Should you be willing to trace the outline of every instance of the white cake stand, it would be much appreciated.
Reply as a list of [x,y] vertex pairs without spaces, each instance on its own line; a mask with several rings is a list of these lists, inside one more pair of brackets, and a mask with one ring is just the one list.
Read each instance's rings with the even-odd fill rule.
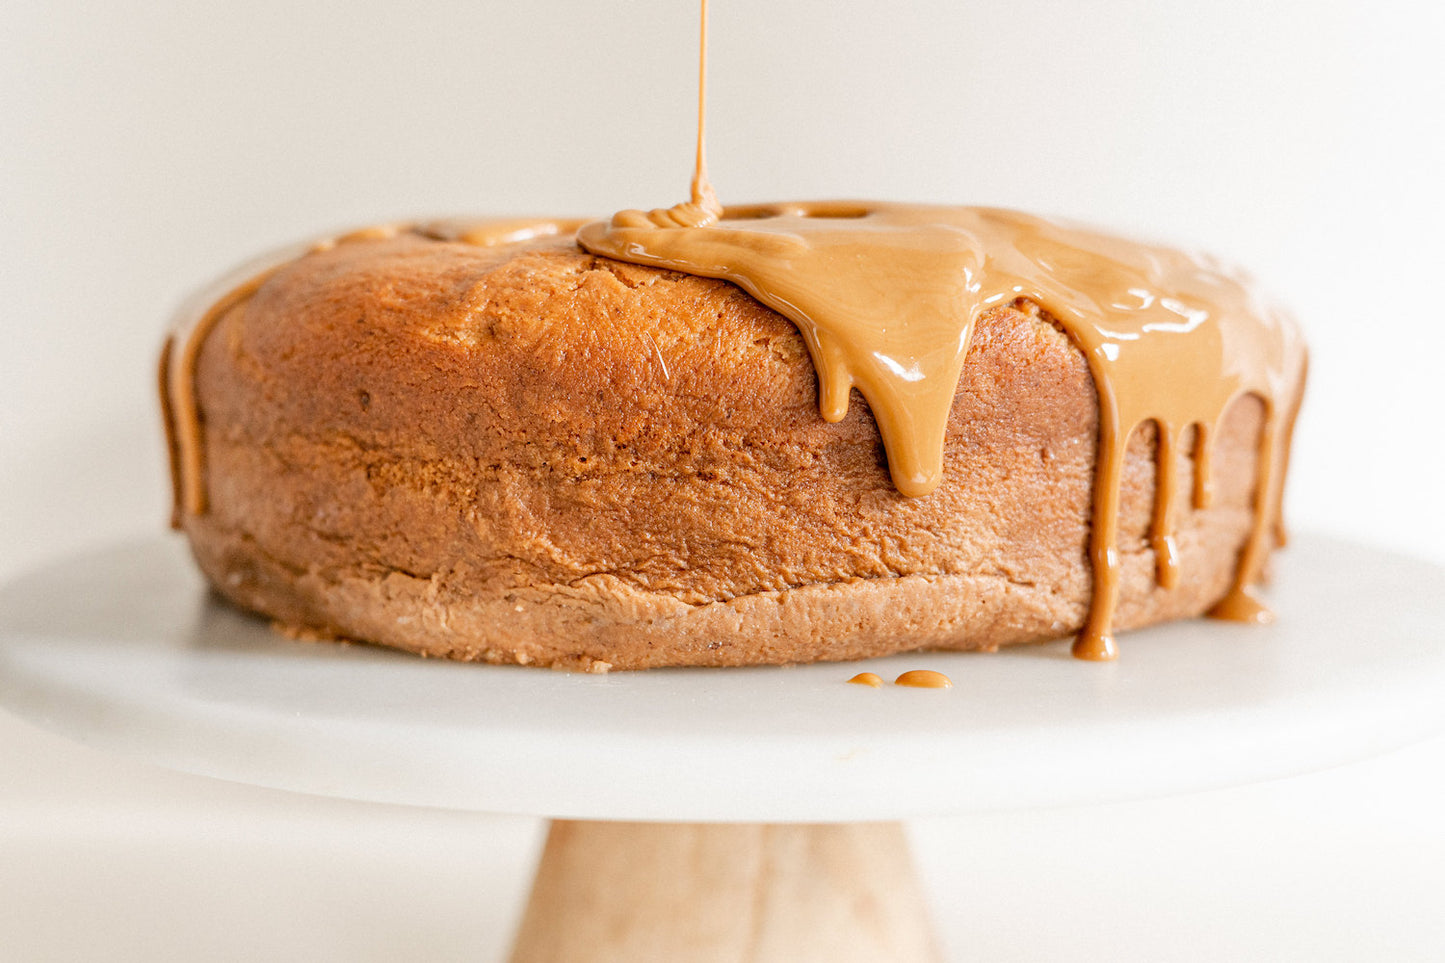
[[[1226,786],[1320,769],[1396,748],[1445,728],[1445,571],[1422,562],[1321,538],[1302,538],[1281,557],[1270,598],[1281,619],[1269,628],[1192,621],[1125,635],[1117,664],[1075,662],[1065,642],[983,655],[930,654],[798,667],[577,675],[523,668],[455,665],[367,647],[291,642],[210,597],[176,539],[140,541],[66,560],[0,587],[0,705],[86,743],[185,771],[295,791],[382,802],[549,816],[553,822],[513,960],[909,960],[936,956],[898,820],[983,809],[1073,805]],[[907,668],[932,668],[952,676],[952,690],[844,685],[865,667],[889,681]]]

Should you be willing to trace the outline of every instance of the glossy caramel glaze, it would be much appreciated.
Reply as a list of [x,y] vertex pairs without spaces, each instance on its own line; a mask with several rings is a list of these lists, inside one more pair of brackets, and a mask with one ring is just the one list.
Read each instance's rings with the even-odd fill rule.
[[1115,657],[1112,622],[1118,591],[1118,511],[1124,451],[1132,429],[1151,421],[1157,426],[1159,479],[1151,536],[1162,586],[1178,580],[1171,511],[1180,442],[1189,433],[1196,466],[1195,505],[1208,504],[1212,439],[1230,402],[1244,394],[1257,396],[1265,406],[1253,527],[1238,564],[1233,586],[1213,614],[1230,619],[1260,620],[1266,610],[1250,595],[1276,531],[1290,432],[1303,387],[1307,353],[1295,323],[1265,302],[1243,276],[1209,258],[1118,238],[1098,231],[1003,209],[843,201],[766,204],[731,208],[713,225],[690,226],[634,210],[582,227],[578,240],[593,254],[730,281],[799,325],[817,370],[822,417],[833,423],[845,417],[853,387],[868,401],[884,442],[894,483],[905,496],[925,496],[941,482],[945,428],[976,318],[989,308],[1011,304],[1035,305],[1061,324],[1088,360],[1099,398],[1100,428],[1090,553],[1095,585],[1089,616],[1074,653],[1089,660]]

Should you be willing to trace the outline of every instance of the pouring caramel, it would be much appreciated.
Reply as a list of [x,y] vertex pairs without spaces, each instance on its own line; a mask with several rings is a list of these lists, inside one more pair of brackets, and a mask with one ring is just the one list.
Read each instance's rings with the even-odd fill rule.
[[[1036,304],[1061,324],[1088,360],[1099,400],[1100,422],[1089,553],[1095,586],[1087,620],[1073,648],[1076,656],[1101,661],[1117,656],[1111,625],[1119,587],[1118,516],[1125,449],[1132,429],[1152,420],[1158,431],[1158,489],[1150,533],[1160,585],[1171,588],[1180,578],[1171,512],[1181,438],[1194,429],[1195,507],[1208,504],[1211,446],[1225,410],[1238,396],[1255,395],[1265,404],[1253,522],[1229,592],[1210,614],[1246,622],[1268,619],[1268,612],[1249,592],[1281,527],[1279,505],[1293,422],[1305,377],[1306,351],[1295,323],[1263,300],[1244,276],[1205,256],[1124,240],[1095,230],[1003,209],[844,201],[774,203],[728,208],[717,218],[699,202],[716,196],[707,180],[703,149],[705,77],[700,74],[698,150],[690,202],[649,212],[629,210],[581,229],[578,242],[594,254],[733,282],[799,326],[818,374],[820,414],[829,423],[843,419],[855,387],[867,402],[880,431],[894,485],[907,497],[924,497],[942,481],[944,434],[976,318],[988,308],[1017,303]],[[701,69],[705,69],[707,1],[702,0]]]

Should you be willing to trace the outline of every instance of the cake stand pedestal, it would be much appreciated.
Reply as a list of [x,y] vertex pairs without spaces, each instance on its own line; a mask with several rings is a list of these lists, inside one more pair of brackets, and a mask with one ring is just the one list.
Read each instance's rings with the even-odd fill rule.
[[[294,791],[390,803],[545,816],[554,819],[513,960],[936,960],[899,820],[989,809],[1075,805],[1200,790],[1295,774],[1362,759],[1445,729],[1445,572],[1423,562],[1324,539],[1303,537],[1281,557],[1269,598],[1281,619],[1268,628],[1199,621],[1125,634],[1116,664],[1077,663],[1064,642],[982,655],[922,654],[844,664],[726,670],[665,670],[597,676],[429,661],[367,646],[293,643],[210,597],[175,539],[139,541],[73,558],[0,587],[0,705],[85,743],[190,772]],[[954,678],[952,690],[844,685],[862,667],[888,680],[909,668],[933,668]]]
[[511,958],[514,963],[621,960],[785,961],[933,961],[939,959],[902,828],[898,823],[784,824],[730,823],[654,823],[553,820]]

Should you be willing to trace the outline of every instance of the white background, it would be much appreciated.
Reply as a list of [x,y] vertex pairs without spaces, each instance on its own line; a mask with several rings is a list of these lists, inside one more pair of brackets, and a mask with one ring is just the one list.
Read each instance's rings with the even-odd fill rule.
[[[8,2],[0,13],[0,578],[102,540],[160,529],[167,502],[152,387],[154,357],[168,312],[189,288],[260,250],[333,228],[413,215],[516,212],[590,215],[681,200],[690,173],[696,12],[688,0],[506,3]],[[712,18],[710,152],[713,179],[725,201],[855,196],[1020,206],[1208,249],[1246,265],[1304,321],[1314,359],[1286,507],[1293,527],[1338,533],[1445,562],[1442,282],[1445,278],[1445,7],[1405,2],[1058,3],[1041,0],[927,0],[894,8],[848,0],[716,0]],[[502,952],[536,837],[532,822],[298,799],[171,774],[89,753],[0,716],[0,944],[23,958],[158,957],[163,946],[216,958],[279,954],[325,959]],[[1085,811],[1002,815],[916,825],[915,839],[951,951],[991,959],[1438,959],[1445,942],[1444,740],[1369,763],[1265,786]]]

